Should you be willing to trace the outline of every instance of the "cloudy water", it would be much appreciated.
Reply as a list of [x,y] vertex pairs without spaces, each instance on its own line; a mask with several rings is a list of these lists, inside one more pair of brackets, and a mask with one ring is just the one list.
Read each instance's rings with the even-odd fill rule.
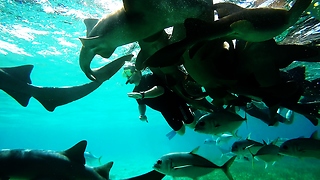
[[[114,165],[110,172],[110,178],[117,179],[134,176],[152,170],[153,165],[159,157],[169,152],[191,151],[201,144],[199,154],[219,164],[225,160],[220,158],[221,154],[212,144],[204,144],[205,139],[213,138],[209,135],[199,134],[188,128],[185,136],[177,136],[170,140],[165,135],[172,131],[160,113],[149,108],[147,109],[148,123],[140,121],[137,103],[134,99],[128,98],[127,93],[131,92],[135,85],[125,85],[126,79],[119,70],[110,80],[105,82],[97,89],[88,95],[74,102],[58,107],[52,112],[47,111],[36,99],[31,98],[27,107],[22,106],[4,91],[0,91],[0,149],[41,149],[61,151],[67,149],[82,140],[88,140],[87,151],[101,158],[101,164],[114,160]],[[80,69],[79,58],[81,43],[78,37],[86,37],[86,28],[82,20],[89,18],[99,18],[122,7],[122,1],[114,0],[0,0],[0,68],[28,65],[34,65],[30,77],[34,86],[53,87],[76,86],[91,82]],[[263,162],[255,161],[253,168],[251,162],[236,161],[231,167],[230,171],[234,178],[239,180],[264,179],[315,179],[319,178],[320,159],[300,159],[292,157],[286,157],[266,169]],[[303,116],[296,114],[292,125],[281,124],[276,127],[270,127],[259,120],[249,116],[247,123],[243,123],[238,130],[239,137],[246,138],[250,133],[250,138],[260,142],[267,142],[277,138],[286,138],[309,137],[315,131],[320,129],[314,126]],[[318,44],[320,32],[318,2],[314,1],[308,15],[304,16],[296,25],[276,38],[279,43],[310,44]],[[130,52],[136,56],[140,48],[134,43],[117,48],[114,54],[108,59],[96,56],[92,62],[92,67],[99,67]],[[229,1],[245,7],[258,7],[289,8],[291,4],[286,1],[276,3],[270,0],[260,0],[258,1]],[[319,63],[308,63],[294,62],[288,67],[293,67],[303,64],[307,66],[307,79],[319,78]],[[228,179],[221,171],[216,171],[200,179]]]

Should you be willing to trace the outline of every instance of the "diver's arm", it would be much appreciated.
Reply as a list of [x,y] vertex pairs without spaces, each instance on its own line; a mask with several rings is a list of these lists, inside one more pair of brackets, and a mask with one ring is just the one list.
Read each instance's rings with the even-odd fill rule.
[[154,87],[146,91],[142,92],[139,92],[144,94],[144,97],[142,98],[154,98],[162,95],[163,93],[164,95],[164,88],[161,86],[154,86]]
[[136,99],[153,98],[160,96],[165,93],[163,92],[165,91],[163,87],[161,86],[154,86],[154,87],[146,91],[134,92],[128,93],[128,97],[131,97]]

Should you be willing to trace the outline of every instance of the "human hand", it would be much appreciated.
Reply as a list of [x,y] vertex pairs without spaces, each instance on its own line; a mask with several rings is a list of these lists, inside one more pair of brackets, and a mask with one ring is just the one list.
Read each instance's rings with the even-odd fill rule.
[[140,115],[139,118],[141,121],[146,121],[148,124],[147,116],[145,115]]
[[129,92],[131,93],[127,93],[128,97],[134,98],[137,99],[141,99],[142,98],[142,94],[138,92]]

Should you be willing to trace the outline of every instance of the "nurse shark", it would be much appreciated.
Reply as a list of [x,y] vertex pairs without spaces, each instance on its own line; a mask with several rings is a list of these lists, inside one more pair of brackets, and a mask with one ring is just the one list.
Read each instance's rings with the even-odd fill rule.
[[132,55],[128,55],[120,58],[108,64],[103,67],[93,70],[93,73],[99,78],[100,82],[92,82],[85,84],[77,86],[53,87],[44,87],[32,85],[32,82],[30,78],[30,74],[34,66],[32,65],[25,65],[13,67],[0,68],[0,89],[4,91],[16,100],[20,104],[25,107],[27,106],[31,97],[33,97],[39,101],[47,110],[51,112],[55,110],[56,107],[67,104],[74,101],[79,99],[89,94],[99,87],[103,82],[109,79],[124,65],[125,61],[129,61],[132,57]]
[[[87,180],[109,180],[109,172],[113,165],[112,161],[101,166],[95,167],[86,166],[85,161],[84,154],[87,144],[87,140],[83,140],[66,150],[62,151],[21,149],[4,149],[0,150],[0,180],[17,179],[26,179],[41,180],[48,179],[53,180],[64,179]],[[161,180],[164,176],[164,175],[153,170],[144,174],[128,178],[121,180],[150,180],[148,179]]]
[[[99,78],[95,76],[90,67],[91,62],[96,54],[97,54],[105,58],[109,58],[117,47],[123,45],[148,38],[171,26],[182,25],[186,18],[198,18],[205,21],[212,21],[213,19],[212,1],[208,0],[177,0],[173,1],[169,0],[162,1],[146,0],[133,1],[131,0],[123,0],[123,6],[118,10],[101,18],[99,21],[92,21],[88,27],[88,23],[86,23],[87,27],[87,37],[80,39],[83,45],[80,52],[79,62],[82,70],[90,80],[98,80]],[[183,38],[184,34],[184,27],[183,30],[174,31],[173,33],[178,35]]]

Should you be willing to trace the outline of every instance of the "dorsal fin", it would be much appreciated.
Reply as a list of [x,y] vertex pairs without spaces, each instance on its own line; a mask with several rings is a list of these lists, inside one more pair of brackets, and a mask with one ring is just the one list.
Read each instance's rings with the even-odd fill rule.
[[84,24],[85,22],[87,32],[86,33],[86,37],[89,37],[89,35],[95,25],[98,23],[99,19],[89,18],[88,19],[84,19]]
[[264,141],[266,140],[263,140],[263,144],[265,145],[269,145]]
[[197,147],[193,149],[190,153],[191,154],[196,154],[198,151],[200,147],[201,146],[197,146]]
[[86,140],[82,140],[72,147],[60,153],[62,154],[69,158],[70,161],[85,165],[85,162],[84,153],[87,145],[87,141]]
[[271,142],[268,144],[276,145],[277,141],[278,143],[279,137],[278,137]]
[[101,166],[97,167],[94,168],[94,169],[98,174],[108,180],[109,178],[109,174],[110,170],[112,167],[113,166],[113,162],[111,162],[113,161],[109,162]]
[[246,140],[251,140],[251,132],[250,132],[247,137]]
[[245,9],[235,4],[231,3],[217,3],[213,5],[213,9],[217,11],[219,19],[220,19],[231,14],[232,14],[245,10]]
[[310,138],[314,139],[319,140],[318,135],[318,134],[317,130],[315,130],[310,137]]
[[[7,68],[0,68],[0,72],[1,74],[4,73],[4,76],[8,76],[8,80],[11,78],[16,80],[14,81],[21,81],[21,84],[31,84],[32,82],[30,78],[30,74],[33,68],[33,65],[24,65],[22,66],[13,67]],[[1,86],[0,88],[12,97],[20,104],[24,107],[26,107],[28,104],[31,97],[31,96],[28,91],[22,92],[21,93],[22,90],[21,89],[17,91],[14,89],[9,88],[8,90],[6,87],[6,83],[4,82]],[[20,83],[19,84],[18,82],[16,82],[18,88]]]
[[34,66],[32,65],[24,65],[20,66],[7,68],[0,68],[3,71],[13,77],[29,84],[33,83],[32,82],[30,78],[30,75],[32,70]]

